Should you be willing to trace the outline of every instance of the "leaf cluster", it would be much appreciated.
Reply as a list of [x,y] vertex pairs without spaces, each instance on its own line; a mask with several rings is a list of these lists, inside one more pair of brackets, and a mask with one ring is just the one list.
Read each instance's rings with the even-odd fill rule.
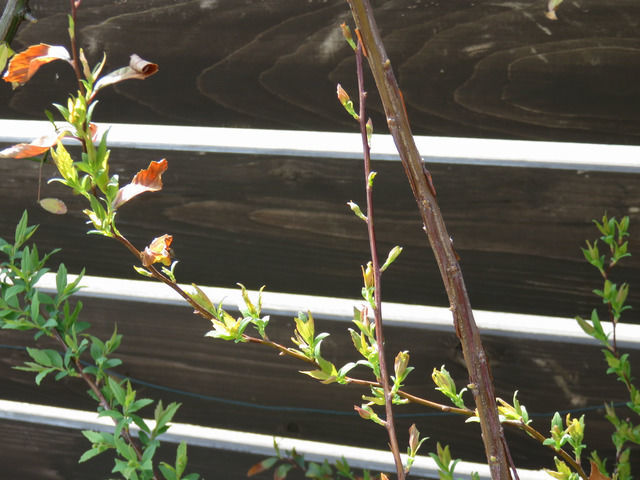
[[[51,295],[42,292],[36,284],[48,270],[46,263],[53,252],[41,257],[36,246],[26,244],[37,228],[28,224],[28,217],[25,211],[16,227],[13,244],[0,238],[0,329],[30,331],[34,333],[34,339],[49,338],[59,345],[59,349],[26,347],[30,360],[15,369],[36,373],[35,382],[38,386],[51,373],[57,381],[67,377],[82,378],[89,387],[88,394],[97,402],[99,415],[110,417],[115,425],[114,433],[87,431],[82,433],[93,445],[78,460],[83,462],[109,450],[116,452],[115,465],[111,473],[120,473],[124,479],[138,480],[155,479],[154,456],[159,444],[158,436],[166,431],[179,407],[179,403],[172,403],[165,407],[159,401],[154,412],[155,422],[152,426],[140,416],[140,411],[154,402],[150,398],[139,398],[129,379],[117,379],[112,369],[122,364],[121,360],[113,356],[123,340],[116,327],[109,339],[103,340],[89,333],[90,323],[78,320],[83,306],[81,301],[72,306],[71,297],[78,290],[82,275],[69,282],[66,267],[61,263],[56,274],[56,291]],[[165,480],[196,479],[200,477],[195,474],[182,476],[186,465],[186,445],[180,445],[175,466],[162,463],[158,466]],[[140,448],[131,438],[130,429],[134,424],[139,430]]]
[[[459,463],[460,459],[453,460],[451,454],[449,446],[442,447],[438,441],[437,444],[437,449],[435,453],[429,453],[429,455],[435,462],[439,471],[439,480],[460,480],[454,477],[454,472],[456,465]],[[479,475],[474,472],[471,474],[472,480],[479,480]]]
[[350,362],[339,369],[331,362],[325,359],[321,353],[321,347],[322,341],[330,334],[325,332],[315,335],[315,323],[311,312],[299,312],[294,320],[296,328],[294,335],[291,340],[299,349],[288,349],[291,351],[302,355],[318,368],[314,370],[304,371],[301,372],[326,384],[332,383],[347,384],[347,374],[360,362]]
[[275,455],[262,460],[254,465],[248,471],[246,475],[250,477],[272,469],[274,470],[273,476],[274,480],[285,480],[291,471],[298,471],[304,473],[305,478],[320,480],[337,480],[341,479],[356,480],[388,480],[387,476],[383,473],[376,475],[372,475],[368,470],[364,470],[361,475],[354,473],[345,458],[336,461],[335,465],[331,465],[327,460],[321,463],[306,460],[304,455],[298,453],[295,448],[290,451],[282,451],[274,440],[274,445]]

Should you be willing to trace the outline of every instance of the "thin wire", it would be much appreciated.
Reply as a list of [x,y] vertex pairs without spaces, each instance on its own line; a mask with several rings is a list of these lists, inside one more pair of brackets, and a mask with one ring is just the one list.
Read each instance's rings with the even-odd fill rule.
[[[149,382],[133,377],[126,376],[109,370],[105,372],[115,377],[129,380],[132,384],[147,387],[155,390],[167,392],[183,396],[211,402],[256,409],[269,411],[284,412],[309,413],[336,416],[357,416],[356,411],[348,411],[279,405],[268,405],[202,394],[157,384]],[[452,416],[457,416],[457,414],[450,412],[418,412],[416,413],[398,413],[393,416],[400,418],[418,418]],[[584,413],[592,411],[602,410],[605,407],[601,406],[589,406],[558,411],[560,415]],[[26,351],[26,347],[12,345],[0,344],[0,349],[6,349]],[[551,417],[557,412],[539,412],[537,413],[529,413],[529,417]],[[618,402],[613,404],[614,407],[626,406],[626,402]],[[88,362],[80,361],[85,365],[90,365]]]

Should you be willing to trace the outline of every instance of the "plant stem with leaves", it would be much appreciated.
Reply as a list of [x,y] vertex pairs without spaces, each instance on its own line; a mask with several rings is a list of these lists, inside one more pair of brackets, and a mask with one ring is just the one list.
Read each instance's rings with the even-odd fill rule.
[[[628,231],[630,220],[625,216],[619,222],[615,217],[610,218],[605,214],[600,222],[593,220],[601,236],[592,243],[588,241],[582,251],[585,258],[601,275],[603,282],[602,289],[596,289],[592,292],[597,295],[605,306],[613,329],[610,334],[604,331],[597,309],[592,309],[591,319],[575,318],[585,333],[599,341],[603,347],[602,352],[609,367],[606,373],[614,374],[625,387],[629,395],[629,401],[626,405],[636,416],[640,416],[640,392],[633,382],[629,354],[620,352],[617,343],[616,331],[623,312],[631,308],[626,302],[629,291],[629,284],[623,283],[619,285],[612,281],[612,271],[622,259],[630,256],[628,249]],[[640,444],[640,425],[635,425],[630,417],[620,418],[611,404],[605,404],[606,419],[614,426],[615,430],[612,436],[612,441],[616,449],[616,455],[613,472],[609,478],[617,480],[630,480],[631,476],[631,464],[630,460],[631,450],[627,444]],[[605,463],[592,451],[591,459],[592,469],[597,468],[606,479],[608,475]],[[605,245],[605,252],[601,253],[599,249],[599,241]]]
[[[36,283],[48,269],[45,265],[51,254],[40,257],[37,246],[25,244],[35,231],[35,227],[28,226],[26,211],[17,225],[13,245],[0,238],[0,253],[7,260],[0,260],[0,328],[6,330],[35,331],[34,340],[44,337],[52,339],[61,349],[27,347],[26,351],[31,359],[15,369],[36,373],[35,381],[38,386],[48,375],[55,374],[55,381],[68,377],[83,379],[89,388],[88,394],[97,402],[99,416],[109,416],[115,425],[114,433],[87,431],[81,432],[93,445],[78,460],[84,462],[108,450],[116,451],[115,465],[112,471],[130,480],[175,480],[180,478],[196,480],[199,475],[193,474],[182,477],[183,469],[176,475],[179,468],[164,463],[154,466],[153,459],[159,443],[158,436],[166,430],[180,404],[173,403],[164,408],[159,401],[155,410],[156,424],[152,430],[137,412],[153,402],[149,398],[138,398],[129,381],[116,379],[112,370],[123,362],[112,356],[121,343],[122,336],[115,328],[110,338],[104,341],[88,333],[90,325],[78,319],[83,305],[79,301],[72,309],[69,298],[79,289],[82,273],[72,282],[67,282],[67,269],[61,264],[56,275],[56,292],[52,297],[36,288]],[[186,466],[186,445],[181,445],[178,450],[179,463]],[[130,428],[133,423],[140,428],[138,441],[133,438]],[[82,360],[90,356],[90,361]]]
[[379,358],[380,376],[379,381],[384,392],[385,412],[386,417],[384,422],[384,426],[388,433],[390,449],[392,453],[398,476],[398,480],[404,480],[405,474],[396,433],[393,415],[393,396],[389,382],[389,376],[386,364],[384,345],[384,334],[382,322],[382,273],[378,253],[375,231],[375,223],[373,197],[373,186],[376,173],[371,170],[370,141],[372,128],[370,120],[366,121],[366,100],[367,94],[364,88],[363,60],[363,46],[359,41],[356,48],[356,58],[359,100],[359,123],[363,147],[364,167],[364,176],[366,192],[367,213],[366,218],[373,275],[374,300],[373,311],[375,323],[375,331]]

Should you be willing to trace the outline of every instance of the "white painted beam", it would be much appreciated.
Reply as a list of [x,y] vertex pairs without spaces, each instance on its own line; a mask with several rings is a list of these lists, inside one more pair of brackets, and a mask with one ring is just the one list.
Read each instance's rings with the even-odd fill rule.
[[[481,334],[548,341],[599,345],[582,331],[575,320],[568,318],[474,310],[474,316]],[[77,295],[83,296],[119,300],[189,306],[178,294],[163,284],[148,280],[131,280],[116,278],[85,276],[80,283],[83,287]],[[353,317],[353,308],[362,304],[363,300],[268,292],[263,292],[263,313],[274,315],[295,316],[298,311],[311,311],[314,318],[342,321],[350,323]],[[384,321],[386,325],[426,330],[453,331],[452,315],[448,308],[383,302]],[[234,289],[202,286],[201,288],[215,304],[221,303],[227,308],[235,308],[243,302],[239,289]],[[617,345],[626,349],[640,349],[640,325],[618,324],[616,332]],[[38,285],[45,290],[55,290],[55,273],[46,273]],[[605,332],[612,332],[612,326],[610,322],[602,322]],[[255,300],[259,294],[255,291],[249,291],[250,297]],[[190,285],[181,285],[188,292],[193,290]],[[70,275],[69,280],[74,279],[75,275]]]
[[[98,124],[101,131],[110,127],[109,142],[111,147],[147,149],[170,151],[220,152],[242,154],[300,156],[319,158],[362,158],[361,141],[359,133],[348,133],[253,129],[126,124]],[[426,163],[462,164],[581,170],[598,170],[640,173],[640,147],[634,146],[486,139],[416,136],[416,143]],[[45,121],[0,120],[0,142],[13,143],[28,142],[35,138],[52,133],[53,129],[50,123]],[[372,158],[376,160],[388,160],[395,161],[399,159],[394,143],[390,135],[374,134],[372,142]]]
[[[185,442],[189,445],[242,453],[269,456],[274,455],[273,436],[177,423],[172,423],[169,431],[160,437],[161,441],[173,443]],[[96,412],[84,411],[4,400],[0,400],[0,418],[15,421],[81,430],[113,431],[113,424],[108,417],[98,417]],[[307,460],[321,462],[326,459],[333,464],[342,457],[346,458],[350,466],[357,469],[368,469],[373,472],[385,471],[390,472],[395,471],[391,452],[349,446],[317,442],[281,437],[274,437],[281,450],[291,450],[295,448],[297,452],[304,455]],[[482,480],[489,480],[491,476],[487,465],[460,461],[456,467],[456,477],[470,478],[472,472],[478,472]],[[438,478],[438,471],[435,463],[430,457],[422,456],[416,459],[411,472],[415,476]],[[543,471],[518,469],[520,480],[545,480],[550,477]],[[152,429],[155,423],[151,420],[145,420]],[[136,435],[139,428],[133,424],[132,431]],[[402,458],[406,463],[406,455]]]

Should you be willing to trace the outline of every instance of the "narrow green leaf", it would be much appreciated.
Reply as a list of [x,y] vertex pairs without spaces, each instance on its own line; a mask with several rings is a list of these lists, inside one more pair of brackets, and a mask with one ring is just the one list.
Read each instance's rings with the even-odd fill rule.
[[165,480],[178,480],[178,478],[175,473],[175,469],[171,466],[164,462],[163,462],[158,465],[158,467],[162,474]]
[[187,451],[187,445],[184,441],[179,444],[177,449],[176,458],[176,474],[181,477],[185,470],[188,462]]
[[120,384],[121,383],[117,381],[112,377],[108,377],[108,384],[110,389],[116,400],[120,405],[124,405],[126,400],[126,396],[125,391]]
[[107,449],[96,447],[91,449],[84,452],[78,461],[78,463],[82,463],[104,452]]

